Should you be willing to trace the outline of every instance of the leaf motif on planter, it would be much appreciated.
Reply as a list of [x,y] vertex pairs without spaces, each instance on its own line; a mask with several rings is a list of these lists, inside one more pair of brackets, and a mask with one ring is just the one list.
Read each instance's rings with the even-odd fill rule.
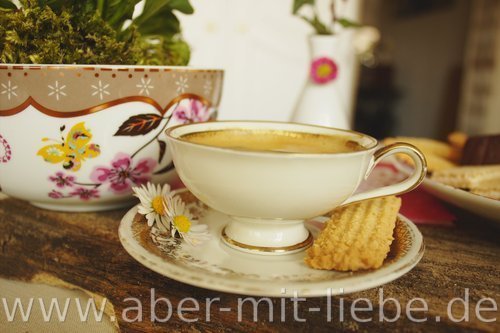
[[159,153],[158,163],[162,163],[161,162],[165,154],[166,150],[166,142],[162,140],[158,140],[159,148],[160,148]]
[[154,171],[154,175],[163,174],[168,172],[174,169],[174,165],[173,162],[170,162],[170,163],[161,169],[155,172]]
[[163,118],[159,115],[155,114],[142,114],[133,116],[128,119],[120,126],[118,130],[113,136],[133,136],[144,135],[148,133],[158,127]]

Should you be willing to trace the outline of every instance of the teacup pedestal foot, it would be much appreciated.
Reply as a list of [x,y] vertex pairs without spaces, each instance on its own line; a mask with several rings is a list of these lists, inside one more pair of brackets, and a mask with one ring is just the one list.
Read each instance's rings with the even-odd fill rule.
[[230,247],[243,252],[262,255],[284,255],[302,251],[312,245],[313,241],[313,237],[309,230],[304,226],[304,220],[260,219],[237,217],[231,217],[231,221],[227,226],[223,228],[221,235],[223,242]]

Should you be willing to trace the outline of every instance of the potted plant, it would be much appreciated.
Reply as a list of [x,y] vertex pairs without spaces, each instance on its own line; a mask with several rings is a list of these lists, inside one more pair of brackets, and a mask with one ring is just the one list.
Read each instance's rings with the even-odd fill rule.
[[167,127],[188,122],[206,121],[215,117],[221,94],[223,74],[221,70],[203,69],[187,67],[191,50],[182,38],[180,24],[175,12],[190,14],[194,12],[188,0],[145,0],[142,12],[136,17],[132,17],[139,0],[108,1],[102,0],[22,0],[19,8],[11,0],[0,0],[0,186],[5,193],[31,202],[41,207],[60,210],[81,211],[109,209],[129,204],[132,198],[131,188],[151,181],[157,183],[174,182],[176,177],[163,133]]

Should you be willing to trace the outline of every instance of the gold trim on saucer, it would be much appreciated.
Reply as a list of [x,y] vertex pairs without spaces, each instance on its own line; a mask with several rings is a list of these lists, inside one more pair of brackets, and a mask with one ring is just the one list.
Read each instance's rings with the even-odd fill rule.
[[241,243],[232,239],[227,235],[225,231],[226,227],[222,229],[221,235],[224,241],[231,245],[247,250],[256,252],[275,253],[283,253],[288,252],[295,251],[308,248],[312,245],[314,238],[309,230],[309,236],[302,242],[293,245],[280,247],[273,247],[257,246]]

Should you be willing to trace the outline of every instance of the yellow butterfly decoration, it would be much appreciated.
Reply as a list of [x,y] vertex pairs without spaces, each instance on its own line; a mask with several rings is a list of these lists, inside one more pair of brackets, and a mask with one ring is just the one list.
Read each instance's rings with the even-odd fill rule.
[[94,158],[100,155],[100,147],[96,144],[90,143],[92,136],[89,129],[85,128],[84,122],[80,122],[72,127],[65,140],[62,136],[65,126],[61,126],[61,141],[47,138],[43,138],[42,141],[47,141],[51,140],[59,143],[48,145],[40,149],[37,154],[43,157],[45,161],[54,164],[63,162],[63,168],[72,171],[78,171],[81,167],[82,162],[89,158]]

